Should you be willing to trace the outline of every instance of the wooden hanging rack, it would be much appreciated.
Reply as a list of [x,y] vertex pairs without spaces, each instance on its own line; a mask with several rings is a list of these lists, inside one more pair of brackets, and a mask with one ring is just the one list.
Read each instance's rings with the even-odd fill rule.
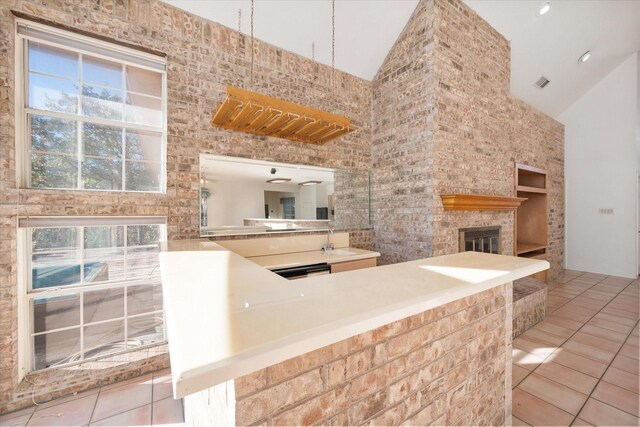
[[227,85],[227,95],[223,103],[219,104],[212,120],[213,125],[222,128],[261,135],[272,136],[314,144],[323,144],[342,135],[357,130],[350,123],[348,118],[287,101]]

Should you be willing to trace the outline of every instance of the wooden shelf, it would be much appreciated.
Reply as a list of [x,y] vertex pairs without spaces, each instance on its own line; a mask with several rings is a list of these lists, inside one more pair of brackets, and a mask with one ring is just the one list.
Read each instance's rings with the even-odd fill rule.
[[544,188],[533,187],[529,186],[519,185],[516,187],[516,191],[519,192],[536,193],[543,194],[547,194],[547,190]]
[[546,249],[547,245],[546,244],[538,243],[528,243],[518,242],[517,245],[516,251],[516,255],[522,255],[528,253]]
[[227,85],[227,95],[223,103],[219,104],[217,110],[212,119],[212,125],[231,130],[281,138],[316,144],[323,144],[339,136],[357,130],[350,123],[348,118],[287,101]]
[[[547,259],[548,225],[548,204],[547,175],[544,170],[528,165],[515,163],[515,191],[518,196],[526,195],[528,199],[517,209],[515,217],[515,255],[523,257],[541,259]],[[534,274],[535,279],[547,282],[547,271]]]
[[516,210],[526,198],[490,195],[460,194],[443,194],[441,196],[445,210],[458,210],[488,211],[511,210]]

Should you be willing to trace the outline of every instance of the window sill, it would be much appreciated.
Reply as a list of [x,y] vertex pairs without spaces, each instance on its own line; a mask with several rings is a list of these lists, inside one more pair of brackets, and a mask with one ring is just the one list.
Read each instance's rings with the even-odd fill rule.
[[169,367],[168,346],[166,342],[158,345],[69,366],[38,371],[27,375],[14,391],[13,401],[3,408],[4,412],[13,411],[33,404],[33,400],[40,404],[59,397],[101,386],[110,384]]

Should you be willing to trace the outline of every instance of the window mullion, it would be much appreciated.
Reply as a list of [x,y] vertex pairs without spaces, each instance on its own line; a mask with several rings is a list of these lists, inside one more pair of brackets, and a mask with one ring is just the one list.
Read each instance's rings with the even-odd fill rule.
[[[25,169],[19,175],[21,180],[25,182],[27,188],[31,188],[31,157],[30,153],[32,141],[31,136],[31,121],[29,116],[27,113],[23,113],[22,120],[23,131],[29,144],[23,144],[24,148],[28,147],[27,152],[22,151],[22,165]],[[22,92],[21,102],[21,106],[24,110],[29,104],[29,98],[30,94],[28,81],[30,81],[29,72],[30,65],[28,51],[29,53],[29,42],[23,39],[22,44],[23,54],[22,61],[23,69],[21,75],[22,81],[25,82]]]
[[84,248],[84,239],[85,227],[79,227],[80,231],[80,265],[80,281],[81,285],[85,285],[84,270],[84,261],[85,257]]
[[[83,122],[78,119],[77,126],[77,136],[76,136],[78,148],[77,149],[78,154],[77,165],[78,170],[77,177],[77,183],[76,188],[80,189],[84,189],[82,171],[83,151],[84,153],[83,144]],[[82,84],[83,78],[83,54],[79,52],[78,67],[78,112],[80,117],[84,114],[83,103],[83,88]]]
[[[139,346],[134,342],[129,342],[131,337],[129,327],[131,321],[138,318],[143,319],[153,319],[155,315],[161,317],[164,324],[164,309],[145,311],[133,315],[129,315],[128,291],[136,286],[155,285],[160,281],[149,282],[148,276],[131,278],[127,270],[129,251],[129,235],[133,235],[132,239],[137,240],[147,235],[141,231],[150,231],[145,227],[141,230],[135,226],[129,230],[129,226],[125,223],[121,225],[109,225],[112,231],[121,230],[123,239],[121,247],[124,253],[123,260],[123,279],[109,283],[87,283],[85,272],[85,267],[89,257],[89,249],[85,243],[91,225],[76,225],[75,250],[80,252],[76,259],[80,267],[79,271],[80,281],[79,286],[66,288],[64,286],[45,289],[43,293],[27,292],[26,299],[30,313],[26,335],[31,340],[28,346],[31,356],[29,364],[31,370],[52,369],[72,364],[76,364],[104,356],[92,356],[88,354],[87,339],[94,335],[87,336],[86,331],[87,325],[110,324],[117,321],[121,322],[124,329],[117,342],[124,341],[123,351],[112,351],[108,354],[118,354],[166,341],[166,328],[162,329],[162,335],[158,336],[152,331],[147,332],[139,331],[144,335],[143,339],[149,339],[149,343]],[[72,295],[77,296],[79,303],[79,320],[75,325],[56,327],[55,319],[56,313],[40,314],[53,321],[37,334],[33,331],[35,313],[33,309],[33,301],[41,299],[55,301],[56,297],[61,297],[66,295]],[[106,289],[121,289],[122,295],[122,315],[95,321],[87,317],[85,302],[87,293]],[[46,336],[53,333],[75,330],[79,328],[79,336],[74,334],[78,342],[79,351],[73,360],[66,358],[59,360],[51,359],[50,349],[40,347],[36,353],[35,344],[36,336]],[[27,270],[33,268],[30,258],[32,254],[33,242],[33,230],[37,228],[25,224],[28,232],[23,235],[30,240],[31,244],[25,248]],[[162,240],[166,234],[166,228],[158,225],[153,224],[158,240]],[[47,367],[35,360],[36,356],[46,358],[47,363],[52,365]],[[149,268],[158,262],[156,257],[152,264],[147,263],[141,268]],[[156,245],[148,244],[138,246],[134,243],[133,248],[151,247]],[[116,248],[117,243],[111,242],[109,248]],[[153,298],[157,289],[152,286],[151,290]],[[109,263],[110,255],[106,259],[99,259],[105,263]],[[45,240],[43,247],[47,248],[46,242],[51,240]],[[53,254],[57,251],[47,251]],[[48,255],[45,251],[41,255]],[[151,257],[146,260],[152,261]]]
[[124,294],[123,295],[123,300],[124,304],[123,308],[124,320],[124,339],[125,349],[129,349],[128,336],[128,318],[129,320],[128,311],[128,284],[126,284],[123,289]]
[[122,127],[129,129],[151,132],[161,134],[165,132],[162,127],[157,127],[134,123],[96,117],[84,116],[76,114],[49,110],[44,110],[25,107],[25,109],[28,114],[73,120],[76,121],[82,121],[100,125],[116,127]]
[[[166,145],[167,141],[166,106],[166,67],[145,67],[145,61],[132,62],[119,47],[113,45],[114,57],[107,56],[109,45],[101,47],[100,54],[90,53],[82,48],[91,45],[84,45],[72,35],[42,26],[33,27],[21,21],[18,33],[21,49],[20,73],[17,82],[20,86],[19,98],[22,116],[19,122],[24,143],[19,156],[20,168],[21,186],[32,187],[33,150],[29,139],[30,129],[29,121],[32,116],[42,116],[49,119],[66,120],[77,131],[75,136],[77,147],[73,151],[77,157],[76,162],[68,163],[68,159],[56,158],[68,169],[65,174],[72,173],[72,168],[76,167],[76,179],[70,183],[67,178],[56,176],[50,164],[44,165],[43,176],[44,180],[39,184],[39,188],[72,189],[86,190],[85,173],[92,174],[83,168],[86,163],[84,141],[86,135],[83,131],[87,123],[112,127],[122,129],[121,154],[121,181],[119,191],[127,191],[128,175],[127,148],[133,140],[127,140],[127,132],[135,130],[155,133],[154,138],[160,136],[160,181],[155,183],[156,179],[152,171],[145,171],[140,178],[140,186],[145,188],[144,192],[166,193]],[[121,117],[118,121],[100,117],[85,117],[85,97],[83,88],[85,61],[90,56],[118,62],[121,73],[121,86],[122,98],[120,102]],[[30,94],[30,67],[37,68],[34,74],[62,79],[66,82],[76,82],[76,110],[72,113],[61,111],[50,111],[39,108],[32,108],[28,101]],[[145,69],[161,77],[159,96],[134,92],[145,99],[160,99],[161,108],[153,113],[152,120],[147,124],[131,123],[126,120],[129,113],[130,94],[128,90],[128,69],[133,66]],[[37,61],[38,67],[30,55],[31,39],[50,49],[60,49],[71,54],[76,64],[77,77],[58,75],[57,68],[46,59]],[[41,135],[56,140],[67,135],[51,136],[48,130]],[[148,155],[143,152],[141,157],[147,162]],[[151,60],[148,55],[140,54],[147,61]],[[111,146],[116,141],[110,140],[106,142]],[[131,118],[145,119],[136,115]],[[133,189],[137,185],[137,181],[132,184]],[[69,41],[69,45],[65,45],[64,40]],[[130,190],[136,193],[142,191]]]
[[[128,341],[128,287],[129,286],[125,285],[124,290],[124,329],[125,349],[128,349],[129,346]],[[123,277],[126,283],[128,277],[127,273],[128,245],[128,230],[129,226],[123,226],[124,231],[123,252]]]
[[85,329],[84,324],[85,322],[84,317],[84,298],[85,292],[81,290],[80,295],[80,360],[84,360],[85,352],[84,333]]
[[[126,184],[125,169],[125,165],[126,135],[126,131],[124,127],[122,130],[122,142],[121,175],[121,190],[126,192],[125,182]],[[122,102],[122,118],[123,122],[126,122],[125,110],[127,92],[126,91],[126,68],[125,64],[122,64],[122,95],[123,93]],[[126,325],[126,319],[125,321],[125,327]]]
[[123,280],[127,281],[128,277],[127,271],[128,249],[128,232],[129,226],[125,225],[122,227],[124,228],[123,255],[124,260],[123,261]]

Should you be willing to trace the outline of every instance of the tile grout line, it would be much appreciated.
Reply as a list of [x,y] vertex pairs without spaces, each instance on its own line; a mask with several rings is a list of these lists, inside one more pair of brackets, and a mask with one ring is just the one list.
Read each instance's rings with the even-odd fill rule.
[[[90,420],[89,426],[90,425],[94,422],[102,421],[102,420],[116,416],[133,410],[138,409],[146,405],[149,405],[149,403],[146,403],[141,405],[109,415],[109,416],[98,419],[94,421]],[[98,400],[102,391],[102,387],[100,387],[100,392],[98,393],[98,397],[94,406],[91,416],[92,418],[96,408]],[[131,382],[131,383],[118,386],[111,388],[113,389],[129,385],[136,384],[140,385],[136,382]],[[152,396],[153,394],[153,383],[151,384],[152,388]],[[144,376],[145,375],[141,375],[140,377]]]
[[155,373],[152,373],[151,378],[151,396],[150,417],[150,426],[154,426],[153,418],[154,410],[153,412],[154,406],[154,395]]
[[[558,310],[571,302],[584,293],[591,289],[605,280],[611,276],[606,276],[606,277],[595,283],[574,297],[569,299],[569,300],[555,308],[553,311],[554,312]],[[580,275],[566,283],[562,284],[562,286],[568,285],[569,284],[573,281],[587,273],[583,273],[585,274]],[[551,292],[555,290],[560,287],[555,287]]]
[[[628,284],[617,293],[597,312],[587,320],[571,335],[559,346],[555,349],[558,349],[569,340],[577,333],[590,321],[602,311],[612,301],[628,288],[630,286],[634,284],[634,280]],[[633,332],[635,325],[634,326],[629,333],[614,356],[609,363],[609,364],[605,370],[599,378],[591,377],[598,380],[598,381],[585,401],[585,402],[575,416],[571,423],[572,424],[578,416],[586,403],[597,386],[599,384],[600,380],[615,358],[619,352],[626,341]],[[595,286],[602,283],[606,279],[612,276],[607,276],[601,280],[597,282],[575,297],[568,301],[560,307],[557,308],[554,312],[558,309],[562,307],[581,295],[591,289]],[[545,357],[541,363],[539,364],[524,377],[518,384],[518,385],[522,383],[528,376],[535,372],[535,371],[540,365],[544,364],[547,359],[553,355],[552,352],[549,356]],[[540,399],[558,409],[568,413],[568,412],[558,407],[554,404],[543,399]],[[561,385],[563,384],[555,382],[557,381],[549,380]],[[563,285],[570,283],[573,279]],[[517,386],[511,389],[516,388]],[[526,391],[521,389],[522,391]],[[570,351],[567,352],[571,353]],[[538,396],[533,396],[536,397]]]
[[[586,404],[592,397],[593,393],[597,388],[600,383],[603,382],[602,379],[619,353],[626,342],[633,333],[635,328],[639,321],[636,321],[636,323],[628,334],[623,343],[609,363],[607,367],[599,379],[589,395],[574,418],[571,424],[576,420]],[[637,418],[638,416],[616,407],[600,400],[596,398],[592,398],[608,406],[610,406],[625,413],[629,414]],[[632,282],[628,287],[629,286],[634,283]]]
[[[633,332],[635,324],[631,329],[627,336],[620,346],[620,347],[616,352],[611,360],[607,365],[607,368],[603,372],[599,378],[596,378],[597,382],[596,384],[579,410],[570,424],[573,424],[588,401],[600,382],[602,381],[602,378],[613,362],[622,348]],[[634,281],[632,281],[611,298],[600,310],[585,322],[582,325],[578,330],[563,342],[563,344],[565,343],[577,333],[590,321],[596,316],[604,309],[616,298],[625,291],[628,287],[633,285]],[[601,283],[602,281],[606,280],[606,278],[596,283],[594,286]],[[606,403],[594,398],[594,399],[599,401],[604,404],[611,406]],[[551,403],[547,402],[553,405],[551,406],[558,407]],[[587,290],[591,289],[593,286],[587,289]],[[533,373],[537,367],[531,372]],[[580,293],[576,298],[581,295]],[[636,321],[636,325],[639,323]],[[568,303],[573,300],[566,302]],[[617,410],[618,408],[613,407]],[[629,413],[624,411],[622,412]],[[591,377],[594,378],[596,377]],[[560,409],[562,408],[557,408]]]
[[[572,301],[583,293],[590,289],[602,281],[606,279],[606,278],[598,282],[597,282],[579,294],[572,298],[567,301],[561,305],[555,308],[551,314],[570,302]],[[587,273],[583,273],[570,280],[555,287],[552,291],[560,288],[571,283],[574,280],[582,276]],[[520,384],[531,374],[536,370],[538,366],[530,371],[528,371],[526,375],[519,381],[517,385],[512,386],[512,390]],[[561,343],[563,344],[574,335],[572,334]],[[554,334],[549,332],[543,331],[544,332],[562,338]],[[545,358],[540,364],[544,363]],[[545,315],[545,321],[546,319],[546,313]],[[531,329],[535,327],[535,324]],[[523,369],[527,370],[524,367]],[[527,332],[525,331],[523,334]],[[548,295],[549,291],[547,294]]]
[[[576,334],[580,331],[584,325],[600,313],[609,303],[607,303],[595,314],[592,316],[585,322],[573,333],[563,340],[561,345],[559,346],[555,346],[557,351],[564,343],[568,341]],[[572,301],[577,298],[585,292],[586,292],[590,289],[599,284],[603,281],[607,279],[605,278],[600,281],[595,283],[590,287],[586,289],[571,299],[561,306],[555,309],[554,312],[558,310],[566,304],[570,303]],[[522,383],[525,379],[537,369],[538,369],[538,366],[542,365],[553,353],[550,354],[550,355],[546,357],[534,368],[523,378],[522,379],[518,384]],[[542,331],[544,332],[551,335],[561,338],[563,338],[550,332]],[[570,282],[574,280],[573,278],[566,283],[563,283],[563,286],[569,284]],[[565,326],[562,326],[566,329],[572,329]],[[614,296],[609,302],[613,301]],[[535,328],[535,324],[534,326],[531,328]],[[540,343],[543,344],[547,344],[545,343]],[[625,286],[625,288],[623,290],[627,288]],[[545,315],[545,319],[546,321],[546,317]],[[525,332],[523,334],[527,332],[525,330]],[[618,295],[617,293],[616,296]]]
[[90,415],[88,424],[89,426],[91,425],[93,421],[92,419],[94,415],[97,405],[99,399],[102,392],[102,387],[101,385],[98,391],[97,396]]

